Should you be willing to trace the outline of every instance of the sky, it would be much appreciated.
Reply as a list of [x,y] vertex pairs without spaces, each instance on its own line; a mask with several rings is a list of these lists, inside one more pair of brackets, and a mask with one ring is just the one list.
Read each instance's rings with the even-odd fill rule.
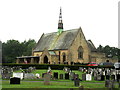
[[81,27],[84,34],[87,40],[91,39],[94,44],[96,48],[100,45],[104,46],[108,45],[112,47],[118,47],[118,1],[120,0],[0,0],[0,39],[2,42],[6,42],[6,41],[11,39],[18,40],[21,42],[25,41],[23,40],[35,39],[37,43],[43,33],[47,33],[56,32],[59,30],[57,29],[58,25],[60,6],[62,9],[62,16],[64,28],[64,32],[66,30],[75,29]]

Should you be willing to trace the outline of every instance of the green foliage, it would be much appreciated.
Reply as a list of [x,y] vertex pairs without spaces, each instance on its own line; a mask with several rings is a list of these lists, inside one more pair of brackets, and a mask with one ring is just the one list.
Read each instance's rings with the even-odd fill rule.
[[108,45],[107,44],[104,48],[102,45],[98,45],[100,46],[96,49],[100,52],[105,53],[106,57],[110,58],[117,59],[119,58],[120,60],[119,56],[120,58],[120,52],[119,54],[120,50],[120,49],[119,49],[115,47],[111,47]]
[[18,66],[22,66],[23,69],[30,67],[30,66],[35,67],[37,68],[35,69],[48,69],[48,67],[51,67],[52,70],[63,70],[64,67],[67,67],[71,69],[72,70],[77,70],[80,68],[78,67],[90,68],[88,67],[93,68],[114,68],[114,66],[93,66],[79,65],[64,65],[54,64],[56,65],[52,64],[19,64],[11,63],[7,64],[9,63],[5,63],[1,65],[6,66],[11,66],[9,67]]
[[22,42],[21,43],[17,40],[9,40],[5,43],[2,43],[2,51],[3,55],[2,53],[3,57],[2,55],[3,61],[3,63],[15,63],[16,57],[18,57],[24,55],[29,55],[27,56],[31,55],[32,51],[32,49],[35,45],[36,44],[35,40],[28,39],[30,40]]

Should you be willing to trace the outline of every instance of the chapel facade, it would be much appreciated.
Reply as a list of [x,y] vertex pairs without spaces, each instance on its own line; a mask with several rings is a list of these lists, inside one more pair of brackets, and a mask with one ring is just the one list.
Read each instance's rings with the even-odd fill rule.
[[62,16],[62,12],[60,7],[60,11],[58,25],[58,31],[56,32],[44,34],[44,32],[38,42],[34,48],[32,52],[32,56],[29,56],[17,57],[17,59],[16,63],[21,63],[25,62],[29,63],[50,64],[66,64],[81,63],[96,62],[98,63],[107,61],[104,53],[98,52],[96,48],[91,40],[86,40],[86,39],[81,27],[76,29],[66,30],[64,30],[63,25]]

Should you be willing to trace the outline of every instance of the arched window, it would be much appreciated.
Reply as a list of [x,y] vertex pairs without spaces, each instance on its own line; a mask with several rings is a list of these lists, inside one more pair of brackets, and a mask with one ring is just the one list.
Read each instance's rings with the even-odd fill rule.
[[66,54],[65,53],[61,54],[63,55],[63,62],[67,61],[66,60]]
[[83,49],[81,45],[78,49],[78,59],[83,59]]

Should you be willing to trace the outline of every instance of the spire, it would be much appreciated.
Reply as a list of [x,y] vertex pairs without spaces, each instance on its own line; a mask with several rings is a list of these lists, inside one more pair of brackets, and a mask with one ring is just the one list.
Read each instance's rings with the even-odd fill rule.
[[60,6],[60,11],[58,24],[58,29],[63,29],[62,16],[62,10]]
[[62,10],[60,6],[60,11],[58,24],[58,35],[60,35],[61,34],[63,30],[63,26],[62,17]]

